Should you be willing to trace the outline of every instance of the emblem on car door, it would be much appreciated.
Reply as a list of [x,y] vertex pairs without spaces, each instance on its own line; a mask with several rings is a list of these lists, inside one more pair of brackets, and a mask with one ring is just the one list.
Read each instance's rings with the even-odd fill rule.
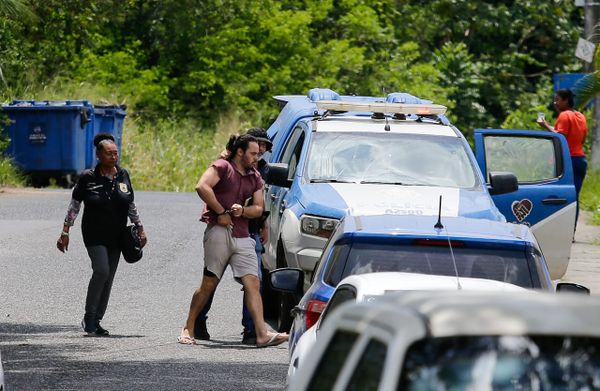
[[519,222],[521,222],[531,213],[533,206],[532,201],[528,199],[524,199],[519,201],[514,201],[511,205],[512,212]]

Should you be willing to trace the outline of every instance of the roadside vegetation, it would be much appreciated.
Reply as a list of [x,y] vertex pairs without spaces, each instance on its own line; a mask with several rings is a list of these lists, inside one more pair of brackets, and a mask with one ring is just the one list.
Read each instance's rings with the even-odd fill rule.
[[[176,0],[89,0],[83,8],[80,3],[66,0],[6,0],[0,3],[0,100],[24,99],[51,100],[84,99],[96,104],[127,104],[122,162],[133,171],[136,189],[190,192],[205,166],[218,155],[229,135],[254,126],[269,127],[279,109],[271,96],[283,94],[305,94],[311,87],[327,87],[344,94],[383,95],[395,91],[405,91],[448,106],[451,120],[469,137],[475,128],[498,127],[533,128],[537,111],[545,111],[551,119],[552,74],[581,71],[581,63],[571,55],[583,28],[583,9],[569,0],[514,2],[455,0],[322,0],[241,0]],[[5,158],[0,158],[0,185],[18,185],[26,182]],[[0,135],[0,150],[7,140]]]
[[595,170],[593,171],[588,171],[580,195],[580,207],[585,210],[592,211],[593,213],[591,223],[596,225],[600,225],[600,170]]

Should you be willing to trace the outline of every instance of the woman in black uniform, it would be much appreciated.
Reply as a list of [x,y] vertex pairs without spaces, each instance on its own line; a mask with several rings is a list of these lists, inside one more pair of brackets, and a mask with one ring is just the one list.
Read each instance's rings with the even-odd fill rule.
[[91,261],[93,273],[88,286],[84,316],[82,326],[87,335],[108,336],[109,332],[99,325],[104,315],[108,302],[114,277],[120,257],[119,237],[127,224],[127,217],[136,225],[142,246],[146,244],[146,237],[134,200],[134,194],[128,172],[117,165],[118,159],[118,151],[113,136],[109,134],[98,134],[94,139],[98,163],[94,169],[86,171],[79,179],[72,193],[72,197],[64,223],[63,230],[57,242],[57,248],[62,252],[67,251],[69,243],[69,231],[79,213],[82,201],[85,205],[82,220],[82,233],[84,242]]

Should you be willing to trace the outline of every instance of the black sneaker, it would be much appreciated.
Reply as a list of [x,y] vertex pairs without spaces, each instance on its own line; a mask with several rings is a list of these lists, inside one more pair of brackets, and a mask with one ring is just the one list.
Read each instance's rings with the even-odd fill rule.
[[206,320],[202,321],[197,320],[195,324],[194,331],[194,335],[195,339],[204,340],[208,341],[209,339],[210,341],[210,335],[207,330]]
[[105,336],[109,336],[109,331],[101,327],[98,323],[95,331],[95,335],[98,336],[104,337]]
[[243,344],[252,345],[256,345],[257,341],[256,340],[256,335],[255,330],[247,330],[245,329],[242,334],[243,335],[242,342]]

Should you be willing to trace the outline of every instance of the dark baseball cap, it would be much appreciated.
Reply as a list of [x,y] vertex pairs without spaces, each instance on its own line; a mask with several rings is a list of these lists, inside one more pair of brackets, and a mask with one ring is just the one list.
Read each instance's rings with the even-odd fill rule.
[[246,133],[255,137],[258,141],[262,141],[266,143],[267,145],[267,150],[271,150],[272,146],[273,145],[271,141],[268,137],[267,131],[263,128],[250,128]]

